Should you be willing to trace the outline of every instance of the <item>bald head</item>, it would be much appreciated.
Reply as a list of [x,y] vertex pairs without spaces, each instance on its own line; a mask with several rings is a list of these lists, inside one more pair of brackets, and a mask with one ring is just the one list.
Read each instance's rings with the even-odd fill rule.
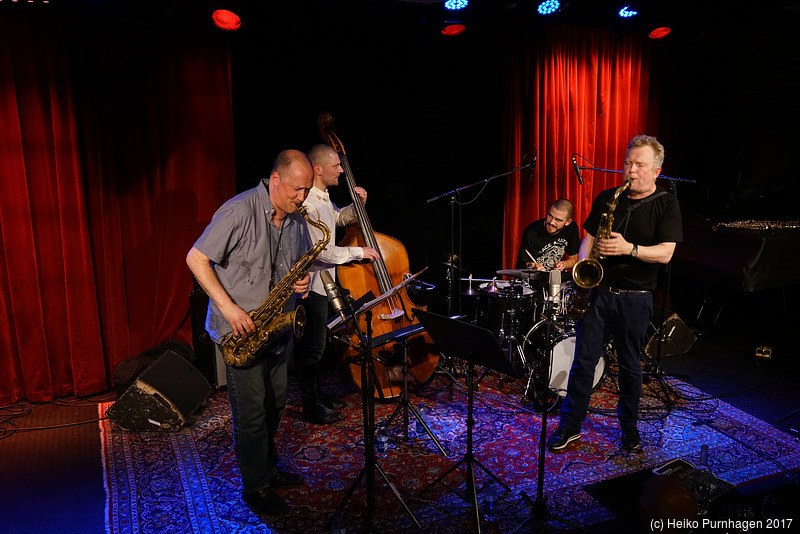
[[323,191],[327,191],[327,187],[337,186],[339,177],[343,171],[339,154],[330,145],[319,144],[311,148],[309,155],[313,167],[314,177],[314,186]]
[[270,199],[275,209],[274,217],[278,220],[282,220],[285,215],[297,211],[298,206],[302,204],[313,184],[313,172],[311,164],[307,156],[301,151],[291,149],[280,152],[276,157],[270,177],[269,188]]

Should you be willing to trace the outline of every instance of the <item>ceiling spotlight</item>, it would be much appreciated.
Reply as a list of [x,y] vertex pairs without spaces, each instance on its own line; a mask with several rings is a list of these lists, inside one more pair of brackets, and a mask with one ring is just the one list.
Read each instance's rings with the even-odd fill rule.
[[468,6],[469,3],[468,0],[445,0],[444,7],[449,10],[459,10],[463,9]]
[[215,25],[222,30],[231,31],[235,31],[241,27],[241,21],[238,15],[229,10],[221,9],[217,9],[212,14],[212,19]]
[[555,13],[560,7],[560,2],[557,0],[546,0],[541,2],[537,8],[537,12],[542,15],[547,15]]
[[624,18],[631,18],[637,15],[638,15],[638,11],[634,10],[636,9],[631,9],[631,5],[630,7],[629,5],[624,7],[618,12],[619,17]]
[[667,27],[660,27],[653,30],[648,34],[651,39],[664,39],[667,35],[671,33],[671,28]]
[[467,29],[463,24],[457,23],[452,23],[444,27],[441,31],[442,35],[449,37],[460,35],[462,33]]

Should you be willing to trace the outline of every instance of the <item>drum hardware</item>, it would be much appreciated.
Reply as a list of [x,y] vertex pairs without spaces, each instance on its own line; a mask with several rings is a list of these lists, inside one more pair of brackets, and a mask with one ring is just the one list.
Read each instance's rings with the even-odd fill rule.
[[[533,320],[534,314],[534,291],[519,280],[494,280],[480,285],[480,289],[477,324],[492,331],[495,335],[506,354],[509,361],[517,368],[523,371],[527,368],[527,363],[519,342],[518,333],[526,331]],[[475,382],[478,383],[490,372],[486,369]],[[498,387],[503,387],[503,377],[500,375]]]
[[473,289],[472,285],[473,279],[471,274],[468,278],[469,282],[467,290],[461,293],[462,296],[475,296],[479,293]]

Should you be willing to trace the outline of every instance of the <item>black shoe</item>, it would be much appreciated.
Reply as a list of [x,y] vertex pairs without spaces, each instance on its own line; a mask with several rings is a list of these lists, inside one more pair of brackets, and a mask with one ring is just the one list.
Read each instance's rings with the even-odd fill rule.
[[320,403],[309,409],[303,408],[303,416],[306,421],[315,424],[321,424],[321,425],[334,423],[346,419],[346,414],[343,412],[333,410]]
[[269,479],[270,487],[274,489],[289,489],[298,487],[304,484],[304,479],[300,475],[278,470]]
[[290,511],[290,506],[271,488],[265,488],[253,493],[242,493],[242,499],[255,514],[259,515],[273,516],[284,515]]
[[330,409],[335,410],[345,410],[348,406],[344,401],[338,398],[320,394],[319,396],[321,404]]
[[579,438],[581,434],[579,430],[569,430],[564,427],[559,426],[547,440],[547,446],[549,450],[554,451],[564,449],[567,445],[569,443]]
[[623,427],[621,433],[621,441],[623,449],[627,451],[636,451],[641,449],[640,435],[637,427],[633,426],[634,427]]

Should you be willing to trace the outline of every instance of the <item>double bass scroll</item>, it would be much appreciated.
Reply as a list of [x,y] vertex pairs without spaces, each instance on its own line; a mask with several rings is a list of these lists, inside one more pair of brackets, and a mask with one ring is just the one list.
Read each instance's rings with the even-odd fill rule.
[[[355,263],[337,266],[338,277],[341,285],[348,290],[353,298],[357,299],[371,291],[375,295],[383,295],[410,275],[408,255],[402,243],[394,238],[374,232],[364,205],[355,191],[356,185],[344,147],[339,138],[332,130],[333,120],[329,113],[323,111],[319,116],[317,125],[324,140],[339,154],[348,191],[352,199],[358,223],[348,227],[344,236],[338,245],[344,247],[352,246],[371,247],[379,252],[380,259],[369,263]],[[439,354],[428,334],[423,331],[400,342],[385,344],[373,351],[376,395],[381,398],[390,398],[398,396],[402,388],[400,370],[404,351],[408,359],[409,373],[417,382],[424,383],[430,378],[438,362]],[[413,315],[411,303],[405,287],[376,307],[372,320],[373,338],[419,323]],[[340,364],[349,369],[351,378],[357,387],[361,388],[360,367],[357,363],[357,351],[349,344],[339,343],[337,354]],[[366,316],[359,317],[363,331],[367,331]]]

